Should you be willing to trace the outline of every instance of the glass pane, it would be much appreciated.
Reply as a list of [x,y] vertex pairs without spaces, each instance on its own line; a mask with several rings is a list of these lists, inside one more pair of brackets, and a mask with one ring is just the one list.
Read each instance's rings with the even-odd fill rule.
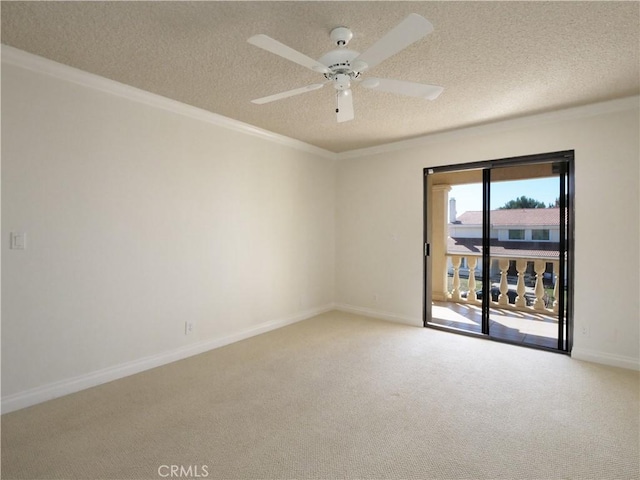
[[559,319],[555,297],[557,278],[559,271],[560,231],[560,176],[553,173],[553,165],[549,163],[516,167],[494,168],[491,173],[492,181],[490,187],[490,248],[491,268],[490,273],[489,336],[508,341],[558,349]]
[[434,183],[432,190],[432,274],[431,283],[433,304],[431,323],[453,329],[482,334],[482,172],[478,170],[433,175]]

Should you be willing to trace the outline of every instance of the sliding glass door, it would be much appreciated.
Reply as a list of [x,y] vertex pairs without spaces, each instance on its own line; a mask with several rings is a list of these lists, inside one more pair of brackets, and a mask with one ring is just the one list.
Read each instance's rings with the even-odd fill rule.
[[570,282],[572,217],[570,213],[572,152],[560,152],[551,154],[477,163],[465,166],[443,167],[425,170],[425,207],[424,318],[426,326],[475,335],[480,335],[501,341],[566,352],[570,352]]

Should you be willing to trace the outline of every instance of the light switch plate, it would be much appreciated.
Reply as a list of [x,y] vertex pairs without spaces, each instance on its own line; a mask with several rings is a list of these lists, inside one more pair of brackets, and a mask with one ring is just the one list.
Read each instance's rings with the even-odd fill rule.
[[26,233],[18,232],[11,232],[11,239],[10,248],[17,250],[22,250],[26,249]]

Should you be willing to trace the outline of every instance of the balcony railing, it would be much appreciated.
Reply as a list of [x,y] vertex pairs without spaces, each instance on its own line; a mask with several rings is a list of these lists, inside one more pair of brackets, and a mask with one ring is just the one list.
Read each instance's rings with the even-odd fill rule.
[[[499,257],[491,257],[491,267],[497,265],[499,272],[499,278],[492,276],[491,295],[489,299],[491,307],[558,315],[558,283],[559,262],[557,256],[553,258]],[[480,305],[482,291],[476,290],[478,285],[476,277],[481,260],[481,256],[448,254],[445,256],[450,260],[452,275],[452,284],[447,296],[449,301],[453,302]],[[547,269],[547,263],[552,263],[553,267],[552,280],[553,294],[551,298],[545,290],[544,275]],[[468,274],[468,291],[461,291],[461,266],[466,258]],[[514,262],[517,275],[516,284],[510,284],[508,273],[512,264]],[[533,273],[527,268],[530,263],[533,267]],[[533,286],[526,285],[532,282]]]

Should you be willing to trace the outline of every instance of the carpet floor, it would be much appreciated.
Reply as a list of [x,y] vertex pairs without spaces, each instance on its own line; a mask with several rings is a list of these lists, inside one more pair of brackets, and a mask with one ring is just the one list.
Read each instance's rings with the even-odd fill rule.
[[257,479],[329,478],[350,479],[639,479],[639,373],[575,360],[566,356],[420,328],[400,325],[339,312],[329,313],[190,358],[2,416],[2,479],[149,479],[174,478]]

